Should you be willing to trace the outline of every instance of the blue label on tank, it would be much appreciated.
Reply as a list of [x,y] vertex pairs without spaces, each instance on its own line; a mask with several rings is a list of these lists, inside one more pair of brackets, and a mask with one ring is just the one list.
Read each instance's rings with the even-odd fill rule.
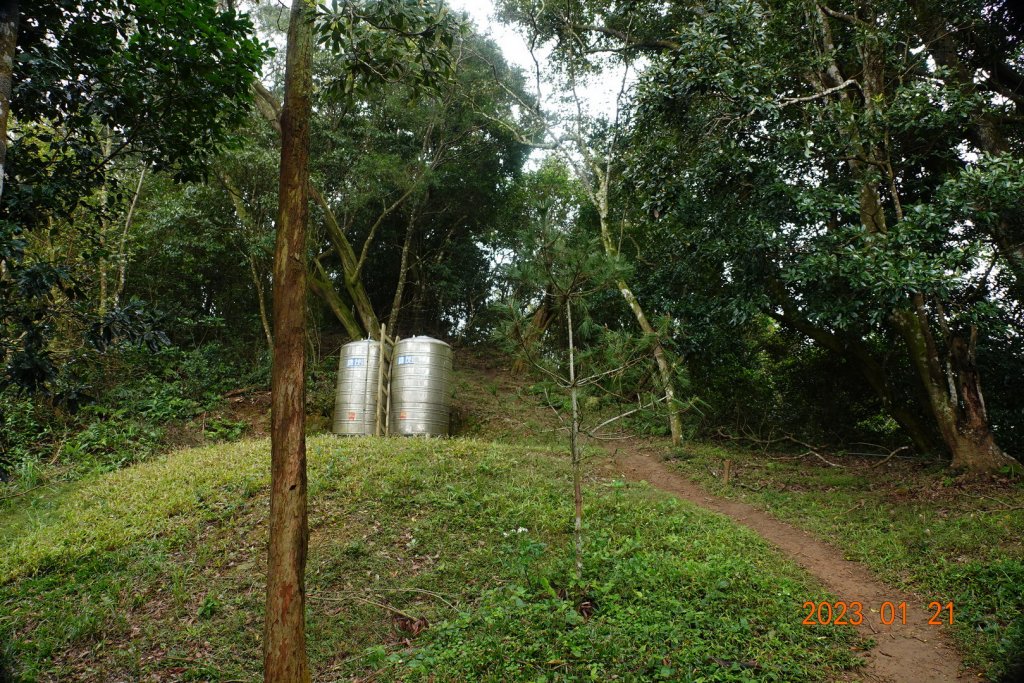
[[415,356],[398,356],[397,363],[398,365],[415,364]]
[[365,358],[351,358],[347,359],[346,363],[346,367],[361,367],[365,366]]

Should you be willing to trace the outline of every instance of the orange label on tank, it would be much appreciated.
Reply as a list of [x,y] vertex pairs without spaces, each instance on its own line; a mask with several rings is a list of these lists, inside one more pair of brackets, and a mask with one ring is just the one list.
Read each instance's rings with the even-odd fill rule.
[[355,411],[351,411],[349,412],[348,413],[348,420],[352,421],[356,420],[356,413]]
[[399,419],[403,420],[408,419],[407,414],[405,411],[401,411],[399,415]]

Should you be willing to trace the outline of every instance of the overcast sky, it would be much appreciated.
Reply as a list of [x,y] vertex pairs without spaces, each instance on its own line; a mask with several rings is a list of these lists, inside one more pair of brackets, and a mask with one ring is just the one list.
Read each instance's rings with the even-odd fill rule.
[[[493,0],[446,0],[453,9],[467,12],[482,33],[490,35],[501,49],[507,61],[523,68],[532,76],[535,67],[525,40],[515,28],[501,23],[494,18],[495,10]],[[616,96],[620,87],[621,72],[609,74],[577,90],[591,114],[602,113],[610,117],[614,114]],[[557,106],[550,98],[558,93],[552,93],[551,88],[542,83],[544,104],[549,109]],[[546,50],[539,48],[536,54],[543,75],[546,70]]]

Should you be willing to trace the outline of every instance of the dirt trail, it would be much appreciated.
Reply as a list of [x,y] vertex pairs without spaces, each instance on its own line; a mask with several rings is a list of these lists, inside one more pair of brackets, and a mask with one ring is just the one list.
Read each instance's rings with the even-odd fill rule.
[[[863,636],[874,638],[878,645],[864,655],[865,667],[860,672],[866,681],[892,683],[938,683],[970,678],[970,672],[961,673],[961,660],[939,627],[926,625],[932,613],[923,611],[917,598],[886,586],[873,577],[862,564],[844,559],[841,551],[804,531],[777,520],[745,503],[717,498],[663,464],[656,455],[629,449],[613,456],[612,466],[621,475],[633,481],[643,480],[654,486],[707,509],[726,515],[751,529],[793,558],[795,562],[812,574],[839,599],[848,602],[857,601],[863,604],[864,623],[858,629]],[[906,601],[906,624],[902,626],[899,611],[892,626],[882,624],[878,610],[885,601],[897,605]],[[801,612],[796,618],[803,619],[807,612]]]

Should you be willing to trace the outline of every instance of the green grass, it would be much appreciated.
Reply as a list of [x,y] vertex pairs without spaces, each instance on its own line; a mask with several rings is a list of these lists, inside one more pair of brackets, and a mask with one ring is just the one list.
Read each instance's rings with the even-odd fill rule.
[[[893,459],[881,467],[871,467],[877,460],[829,457],[845,467],[831,467],[810,455],[795,459],[785,454],[766,454],[730,447],[692,443],[679,452],[673,465],[715,493],[744,500],[776,516],[810,530],[840,547],[848,558],[866,563],[882,580],[917,593],[925,607],[929,601],[953,602],[956,622],[952,631],[969,663],[997,679],[1012,658],[1024,650],[1024,502],[1024,484],[1004,479],[977,481],[952,478],[944,468]],[[728,489],[722,486],[717,474],[725,458],[733,461],[737,477]]]
[[[569,477],[562,456],[534,449],[472,440],[337,439],[319,436],[310,440],[309,650],[317,680],[341,680],[374,674],[377,680],[661,680],[754,681],[831,680],[853,665],[854,633],[844,629],[811,630],[800,625],[802,602],[828,596],[750,531],[643,486],[593,479],[587,483],[586,580],[581,586],[571,580]],[[254,681],[259,679],[267,502],[268,442],[245,441],[181,451],[114,473],[93,476],[65,488],[45,491],[0,516],[0,654],[21,680],[186,680]],[[429,625],[416,635],[396,610]]]

